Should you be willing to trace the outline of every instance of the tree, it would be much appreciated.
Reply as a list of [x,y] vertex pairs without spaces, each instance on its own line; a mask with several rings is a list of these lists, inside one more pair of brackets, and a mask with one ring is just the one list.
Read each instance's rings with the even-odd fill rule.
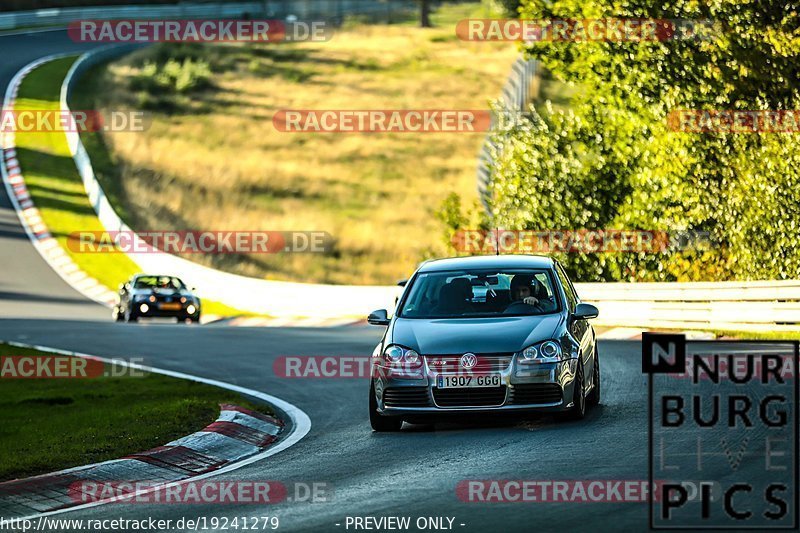
[[430,0],[418,0],[420,7],[420,27],[427,28],[432,27],[430,19]]
[[624,41],[534,42],[524,46],[525,53],[538,59],[556,78],[581,88],[568,111],[543,108],[513,129],[494,135],[498,148],[493,169],[492,210],[498,225],[514,229],[568,229],[598,227],[677,231],[690,230],[709,231],[715,244],[709,249],[671,250],[663,255],[629,254],[572,255],[561,258],[580,279],[702,280],[800,277],[800,239],[796,238],[800,211],[800,155],[795,134],[757,133],[677,133],[669,129],[666,116],[675,109],[794,110],[800,108],[800,15],[790,4],[771,0],[743,3],[714,0],[693,3],[681,0],[621,0],[611,4],[594,0],[529,0],[520,11],[523,19],[651,18],[714,22],[700,38],[645,42]]

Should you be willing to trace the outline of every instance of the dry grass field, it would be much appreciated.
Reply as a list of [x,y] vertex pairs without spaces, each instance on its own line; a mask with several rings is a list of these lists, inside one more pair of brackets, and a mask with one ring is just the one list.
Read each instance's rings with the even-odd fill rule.
[[[484,133],[399,133],[357,134],[283,133],[272,126],[272,115],[282,109],[488,109],[488,101],[497,97],[517,54],[514,43],[461,42],[453,34],[456,21],[476,14],[476,3],[442,6],[434,18],[435,28],[422,29],[407,25],[345,25],[328,42],[258,45],[156,46],[132,55],[87,78],[85,84],[101,109],[148,107],[154,110],[152,125],[145,133],[110,133],[103,139],[111,158],[97,157],[101,177],[129,223],[137,229],[284,230],[321,230],[331,233],[336,243],[331,253],[234,256],[188,256],[193,260],[240,274],[274,279],[345,284],[388,284],[407,276],[421,259],[444,253],[443,229],[434,216],[446,195],[456,190],[469,204],[476,200],[476,159]],[[172,57],[186,67],[187,57],[200,78],[206,69],[209,83],[163,98],[141,81],[152,73],[146,70]]]

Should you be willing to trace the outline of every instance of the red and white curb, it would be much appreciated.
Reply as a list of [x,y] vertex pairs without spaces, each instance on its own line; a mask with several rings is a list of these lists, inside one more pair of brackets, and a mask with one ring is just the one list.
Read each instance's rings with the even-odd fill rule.
[[189,479],[197,475],[214,471],[243,458],[252,456],[270,447],[277,439],[284,426],[283,422],[275,418],[237,406],[225,404],[220,406],[221,412],[217,421],[198,432],[163,446],[120,459],[29,478],[0,483],[0,516],[20,516],[58,510],[74,506],[83,501],[93,501],[94,494],[81,494],[93,485],[115,485],[123,482],[142,485],[156,483],[162,484]]
[[[51,234],[34,203],[26,186],[17,155],[14,131],[9,131],[0,135],[0,145],[2,156],[0,160],[0,172],[9,197],[22,225],[35,248],[54,271],[71,286],[86,297],[108,307],[113,306],[116,300],[115,293],[84,272],[69,256]],[[66,56],[63,54],[44,57],[29,64],[16,74],[9,84],[2,105],[2,109],[13,109],[22,80],[34,69],[45,63]]]
[[[307,434],[311,426],[310,419],[302,410],[274,396],[235,385],[182,373],[46,347],[9,342],[10,345],[65,355],[92,359],[145,371],[208,384],[257,398],[270,404],[281,414],[281,419],[233,405],[223,404],[217,420],[202,430],[154,449],[132,455],[126,458],[73,468],[30,478],[0,483],[0,516],[29,519],[81,509],[118,501],[232,471],[275,454],[296,443]],[[76,492],[85,480],[95,484],[127,482],[147,487],[98,501],[87,498],[92,503],[80,503],[82,499]]]

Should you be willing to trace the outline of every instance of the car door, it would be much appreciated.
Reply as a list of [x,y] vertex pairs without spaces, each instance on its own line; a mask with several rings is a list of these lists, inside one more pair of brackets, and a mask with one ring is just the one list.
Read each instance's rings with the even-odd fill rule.
[[588,382],[594,371],[594,359],[592,356],[594,349],[594,337],[593,330],[588,320],[584,319],[579,319],[574,316],[575,309],[580,300],[569,278],[561,265],[556,263],[556,270],[557,276],[566,296],[568,312],[568,322],[567,326],[570,332],[579,343],[580,347],[579,349],[584,369],[584,379]]

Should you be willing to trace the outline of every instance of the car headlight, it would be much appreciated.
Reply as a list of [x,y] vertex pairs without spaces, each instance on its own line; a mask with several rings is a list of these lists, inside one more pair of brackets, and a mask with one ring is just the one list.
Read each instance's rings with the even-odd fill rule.
[[383,363],[382,367],[386,369],[387,376],[397,378],[418,379],[422,379],[422,360],[420,354],[414,350],[400,345],[389,345],[383,352]]
[[556,342],[552,341],[546,341],[540,345],[540,353],[542,357],[550,359],[560,357],[561,353],[561,348]]
[[389,345],[384,351],[384,357],[388,363],[404,363],[413,366],[417,365],[421,363],[420,355],[414,350],[398,345]]
[[403,348],[397,345],[391,345],[384,350],[384,356],[387,362],[392,363],[398,363],[403,359],[404,352]]
[[412,350],[407,350],[404,355],[405,362],[412,365],[417,364],[420,360],[420,356],[416,351]]
[[548,362],[558,361],[562,360],[562,351],[559,343],[552,340],[548,340],[537,344],[529,346],[520,352],[517,359],[521,363]]
[[538,350],[536,346],[528,346],[530,347],[525,348],[521,354],[521,359],[526,362],[534,361],[538,356]]

